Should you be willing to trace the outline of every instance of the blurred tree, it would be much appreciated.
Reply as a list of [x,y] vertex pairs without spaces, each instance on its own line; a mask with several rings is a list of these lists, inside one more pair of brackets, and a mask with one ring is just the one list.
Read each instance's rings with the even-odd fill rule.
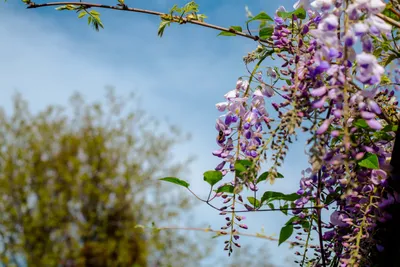
[[157,182],[157,178],[165,176],[178,176],[185,168],[188,162],[178,163],[171,162],[173,145],[186,138],[175,128],[171,127],[165,132],[160,131],[158,122],[148,116],[139,107],[131,111],[125,110],[130,98],[118,98],[110,89],[105,104],[87,104],[78,93],[71,98],[72,109],[51,106],[36,115],[30,112],[26,103],[19,94],[15,98],[13,111],[11,115],[0,109],[0,238],[1,262],[6,266],[30,266],[96,267],[170,266],[197,266],[208,250],[197,239],[192,240],[177,232],[167,231],[147,233],[134,226],[139,224],[148,225],[151,221],[173,223],[181,219],[180,214],[192,206],[193,197],[181,195],[178,188]]

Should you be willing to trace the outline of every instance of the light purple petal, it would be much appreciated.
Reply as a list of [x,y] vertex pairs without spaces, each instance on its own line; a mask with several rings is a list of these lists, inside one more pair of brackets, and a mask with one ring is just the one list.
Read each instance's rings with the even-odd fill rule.
[[328,118],[327,121],[326,119],[318,129],[316,132],[318,135],[322,134],[326,132],[331,122]]
[[315,97],[318,96],[318,97],[321,96],[325,95],[327,91],[326,87],[325,86],[315,89],[313,89],[310,93],[311,95]]
[[378,130],[382,129],[382,125],[377,120],[371,119],[372,120],[368,120],[366,121],[370,128],[371,127],[373,129]]
[[369,120],[375,118],[376,114],[371,112],[363,111],[361,111],[361,117],[367,120]]

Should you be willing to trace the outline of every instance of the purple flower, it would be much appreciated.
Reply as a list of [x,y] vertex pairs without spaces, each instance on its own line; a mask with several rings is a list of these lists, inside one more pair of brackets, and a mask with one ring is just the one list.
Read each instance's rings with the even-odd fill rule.
[[316,134],[320,135],[321,134],[325,133],[330,125],[331,123],[330,119],[326,119],[321,125],[316,132]]
[[318,27],[319,29],[321,24],[321,28],[325,30],[332,31],[336,30],[338,26],[338,17],[332,14],[329,14],[326,18],[322,20]]
[[216,108],[221,112],[225,111],[227,106],[228,106],[228,102],[221,102],[216,104]]
[[371,54],[368,54],[364,52],[361,52],[363,53],[357,55],[356,58],[358,64],[357,69],[357,74],[356,76],[359,81],[365,84],[374,84],[379,83],[384,72],[384,68],[378,64],[378,62],[375,56]]
[[325,95],[327,92],[327,90],[325,86],[322,86],[322,87],[315,89],[313,89],[310,93],[312,96],[317,97],[315,96],[319,97]]
[[369,120],[375,118],[376,114],[374,113],[365,111],[361,111],[361,117],[364,119]]
[[341,227],[345,227],[348,226],[348,222],[347,224],[344,220],[349,218],[349,216],[342,212],[336,211],[332,213],[330,217],[330,220],[333,225]]
[[357,36],[361,36],[365,34],[366,32],[367,34],[368,28],[369,28],[367,24],[360,22],[353,24],[353,29],[356,35]]
[[315,108],[322,108],[324,105],[326,101],[326,96],[325,96],[320,99],[312,103],[312,107]]
[[348,30],[345,36],[344,37],[344,41],[346,46],[350,47],[354,45],[356,41],[356,37],[353,31],[352,30]]
[[378,130],[382,129],[382,125],[377,120],[371,119],[370,120],[366,120],[367,123],[369,127],[373,129]]
[[266,84],[262,83],[261,85],[262,91],[261,89],[262,95],[263,95],[267,97],[272,97],[274,95],[274,91],[272,87]]
[[335,235],[335,230],[331,230],[326,232],[323,234],[323,240],[327,240],[328,241],[332,239]]

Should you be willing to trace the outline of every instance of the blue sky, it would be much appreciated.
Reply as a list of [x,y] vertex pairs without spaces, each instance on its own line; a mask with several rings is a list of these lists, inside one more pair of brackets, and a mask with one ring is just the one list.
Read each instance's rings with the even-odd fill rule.
[[[10,111],[12,95],[19,90],[28,101],[34,112],[50,104],[67,104],[69,96],[78,90],[90,101],[101,100],[105,93],[104,86],[113,85],[119,95],[134,92],[140,97],[142,105],[151,115],[179,126],[183,131],[191,133],[192,140],[175,148],[176,160],[184,159],[191,155],[197,156],[190,169],[190,176],[182,178],[189,180],[193,189],[201,195],[207,195],[208,187],[202,182],[202,173],[220,162],[210,154],[216,147],[215,119],[221,114],[215,109],[215,103],[223,101],[223,95],[234,88],[237,78],[247,73],[241,58],[257,46],[254,41],[238,37],[217,37],[218,32],[192,25],[173,25],[167,29],[162,39],[157,36],[159,18],[135,13],[100,10],[106,29],[96,32],[87,26],[86,19],[80,21],[73,12],[58,12],[51,8],[27,10],[22,4],[10,1],[0,4],[0,105]],[[272,14],[281,4],[290,9],[295,1],[255,1],[213,1],[199,0],[200,11],[208,16],[207,22],[223,26],[240,25],[246,20],[244,7],[248,5],[253,14],[263,11]],[[286,178],[276,182],[273,186],[267,186],[268,190],[290,192],[297,191],[301,170],[307,166],[307,158],[304,154],[304,142],[300,142],[292,147],[281,170]],[[277,213],[247,214],[248,233],[259,232],[263,226],[266,234],[278,236],[280,228],[289,218]],[[291,265],[284,259],[294,253],[285,245],[278,247],[275,242],[243,237],[242,246],[251,243],[257,247],[265,247],[271,256],[270,261],[280,267]],[[189,227],[212,227],[218,229],[224,222],[217,212],[199,203],[194,212],[195,219],[193,225],[183,225]],[[135,1],[126,0],[126,4],[141,8],[166,11],[175,4],[182,5],[186,2],[177,0]],[[214,259],[224,256],[222,240],[215,240]]]

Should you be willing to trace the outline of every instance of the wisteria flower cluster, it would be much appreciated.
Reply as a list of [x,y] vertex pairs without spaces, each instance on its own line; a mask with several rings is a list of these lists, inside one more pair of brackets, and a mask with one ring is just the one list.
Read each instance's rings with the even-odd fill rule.
[[[309,21],[300,19],[301,13],[287,12],[282,6],[275,15],[271,38],[274,52],[282,62],[281,68],[272,72],[270,67],[266,73],[274,82],[270,85],[264,82],[261,75],[252,73],[250,82],[239,80],[235,89],[225,94],[226,102],[216,104],[219,111],[227,113],[217,119],[216,128],[218,132],[217,143],[222,148],[212,153],[223,160],[216,168],[226,175],[232,171],[234,175],[233,186],[243,185],[253,191],[257,190],[257,175],[261,159],[259,155],[269,149],[273,150],[272,165],[267,177],[276,173],[288,150],[288,145],[299,128],[311,135],[308,141],[311,166],[303,174],[297,195],[290,204],[293,217],[289,224],[305,231],[295,238],[308,244],[313,230],[319,235],[319,243],[313,246],[319,256],[309,259],[304,253],[296,252],[303,259],[299,262],[302,266],[308,262],[320,267],[335,263],[341,266],[368,266],[370,253],[385,250],[374,235],[378,223],[392,219],[386,208],[400,199],[397,194],[389,192],[387,179],[390,168],[389,163],[398,122],[397,101],[393,91],[388,90],[384,65],[374,53],[376,45],[391,38],[392,27],[377,15],[385,9],[386,4],[379,0],[358,0],[352,1],[330,0],[300,1],[294,5],[297,10],[308,10]],[[244,180],[240,178],[234,164],[246,159],[250,161],[248,174]],[[245,203],[247,210],[258,210],[265,201],[265,193],[261,200],[250,199],[250,206]],[[271,98],[271,106],[277,113],[276,123],[269,117],[266,98]],[[224,193],[225,198],[233,201],[240,190],[229,197]],[[322,214],[330,211],[329,220],[324,222]],[[251,89],[252,83],[260,83],[258,87]],[[278,85],[277,81],[285,81],[286,85]],[[262,51],[271,51],[267,44]],[[263,54],[259,52],[258,59],[263,60]],[[228,240],[226,249],[231,249]]]

